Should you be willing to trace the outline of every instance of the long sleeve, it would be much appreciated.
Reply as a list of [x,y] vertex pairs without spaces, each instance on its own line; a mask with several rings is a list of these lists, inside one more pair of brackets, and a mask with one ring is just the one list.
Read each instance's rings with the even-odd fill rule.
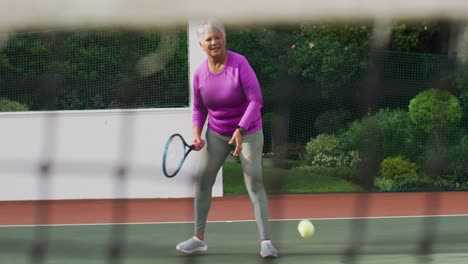
[[196,73],[193,80],[193,103],[192,122],[193,126],[198,126],[203,127],[206,121],[207,115],[208,115],[208,111],[203,102],[203,100],[200,93],[199,86],[199,77]]
[[246,59],[241,65],[240,74],[240,78],[243,89],[248,101],[248,105],[246,110],[239,123],[239,125],[243,127],[248,130],[253,122],[257,121],[258,117],[258,114],[263,106],[263,102],[260,85],[258,81],[257,77],[254,71]]

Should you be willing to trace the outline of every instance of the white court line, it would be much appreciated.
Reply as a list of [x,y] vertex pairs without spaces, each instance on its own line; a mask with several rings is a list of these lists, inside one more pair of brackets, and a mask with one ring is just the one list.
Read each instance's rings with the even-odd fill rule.
[[[342,220],[365,219],[392,219],[415,218],[444,217],[468,217],[468,214],[450,214],[448,215],[422,215],[400,216],[388,216],[366,217],[353,217],[319,218],[300,218],[278,219],[270,219],[270,221],[277,222],[297,221],[305,219],[316,221],[331,220]],[[53,227],[70,226],[90,226],[123,225],[149,225],[172,224],[184,224],[193,223],[193,221],[175,221],[173,222],[140,222],[118,223],[97,223],[75,224],[54,224],[32,225],[0,225],[0,228],[5,227],[26,227],[49,226]],[[218,220],[216,221],[208,221],[208,223],[236,223],[249,222],[253,222],[256,220]]]

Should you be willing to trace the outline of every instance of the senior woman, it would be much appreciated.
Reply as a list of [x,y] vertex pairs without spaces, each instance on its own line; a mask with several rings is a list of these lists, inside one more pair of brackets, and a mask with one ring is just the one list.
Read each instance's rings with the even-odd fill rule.
[[[194,236],[185,241],[178,244],[176,249],[186,253],[205,252],[208,248],[204,238],[205,228],[212,197],[212,189],[217,173],[230,152],[239,157],[243,168],[244,179],[250,198],[256,220],[260,238],[260,256],[265,257],[277,257],[277,251],[271,242],[268,219],[268,203],[262,177],[262,165],[263,137],[261,111],[263,101],[260,86],[255,73],[245,57],[232,51],[226,50],[226,36],[224,26],[217,20],[212,19],[201,25],[198,30],[199,44],[208,57],[196,70],[193,81],[193,110],[192,119],[194,143],[200,144],[200,149],[206,144],[207,149],[206,154],[203,158],[196,184],[196,190],[194,202],[195,216]],[[207,118],[208,122],[205,136],[206,140],[202,139],[202,131]]]

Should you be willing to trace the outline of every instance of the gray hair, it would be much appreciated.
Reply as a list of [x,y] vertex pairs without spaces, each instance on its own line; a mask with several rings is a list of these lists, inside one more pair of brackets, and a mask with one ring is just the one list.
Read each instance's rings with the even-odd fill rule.
[[218,19],[212,18],[202,23],[199,27],[197,32],[198,34],[198,38],[201,39],[208,30],[213,29],[214,29],[220,32],[224,37],[226,36],[225,29],[223,25]]

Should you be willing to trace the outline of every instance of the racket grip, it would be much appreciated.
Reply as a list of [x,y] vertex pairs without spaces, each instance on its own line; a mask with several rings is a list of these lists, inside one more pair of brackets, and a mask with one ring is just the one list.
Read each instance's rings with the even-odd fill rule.
[[195,143],[192,145],[192,149],[197,150],[199,150],[201,145],[200,143]]

